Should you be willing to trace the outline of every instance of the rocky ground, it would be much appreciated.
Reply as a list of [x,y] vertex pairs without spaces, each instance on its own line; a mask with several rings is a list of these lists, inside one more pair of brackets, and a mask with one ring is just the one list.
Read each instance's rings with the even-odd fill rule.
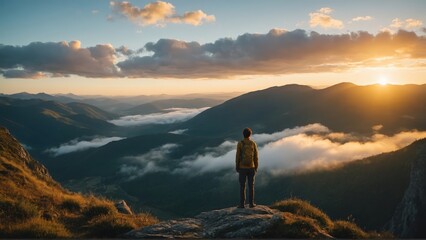
[[[277,210],[261,205],[259,205],[254,208],[249,208],[241,209],[233,207],[201,213],[193,218],[187,218],[176,220],[172,220],[161,222],[157,224],[129,232],[127,236],[133,238],[252,238],[268,236],[268,232],[281,222],[288,220],[289,216]],[[322,237],[332,237],[319,229],[317,236]]]

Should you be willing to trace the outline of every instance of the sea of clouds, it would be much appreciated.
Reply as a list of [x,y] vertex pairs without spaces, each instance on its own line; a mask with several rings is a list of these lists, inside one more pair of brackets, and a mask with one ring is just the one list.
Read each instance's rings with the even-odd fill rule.
[[57,147],[50,148],[45,151],[46,152],[54,156],[55,157],[60,155],[67,154],[73,152],[86,150],[90,148],[95,148],[100,147],[114,141],[116,141],[124,139],[125,138],[119,137],[102,137],[96,136],[85,140],[79,139],[74,139]]
[[[380,127],[374,125],[371,136],[361,137],[346,133],[334,132],[320,124],[311,124],[305,126],[292,128],[269,134],[253,134],[252,139],[258,143],[259,157],[259,171],[268,173],[273,176],[297,174],[304,172],[331,169],[349,162],[378,154],[397,150],[410,144],[414,141],[426,137],[426,131],[405,131],[392,135],[386,135],[379,133]],[[215,172],[228,173],[234,170],[237,141],[226,141],[215,147],[206,148],[204,153],[185,156],[174,162],[179,162],[178,167],[171,169],[168,163],[171,159],[169,154],[180,146],[173,144],[167,144],[152,150],[146,154],[135,157],[123,167],[121,173],[137,177],[150,173],[162,171],[189,176],[195,176]],[[137,159],[141,164],[133,164]]]
[[170,124],[174,123],[183,122],[190,119],[194,117],[209,108],[207,107],[203,108],[174,108],[164,109],[168,112],[161,113],[157,113],[142,115],[132,115],[120,117],[119,119],[111,120],[109,122],[118,126],[135,126],[153,124]]

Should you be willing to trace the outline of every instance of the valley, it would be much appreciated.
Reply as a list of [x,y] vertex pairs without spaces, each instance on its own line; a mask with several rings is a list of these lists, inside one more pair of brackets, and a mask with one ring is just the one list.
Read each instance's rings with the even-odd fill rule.
[[[0,125],[8,128],[26,147],[29,152],[46,166],[54,179],[73,191],[98,194],[115,199],[124,199],[137,209],[150,212],[162,219],[193,216],[201,212],[236,205],[238,186],[233,168],[236,142],[240,139],[242,127],[250,126],[254,132],[253,139],[258,142],[260,154],[260,165],[256,186],[257,202],[268,205],[285,198],[298,197],[308,200],[337,219],[351,219],[364,228],[386,230],[412,180],[410,176],[414,162],[421,158],[419,154],[425,147],[426,129],[426,85],[379,85],[359,86],[349,83],[343,83],[323,89],[314,89],[307,86],[289,85],[252,92],[230,99],[164,99],[118,109],[111,113],[99,104],[95,107],[86,103],[70,101],[63,96],[42,97],[35,95],[30,97],[0,96]],[[117,120],[133,122],[129,125],[117,124]]]

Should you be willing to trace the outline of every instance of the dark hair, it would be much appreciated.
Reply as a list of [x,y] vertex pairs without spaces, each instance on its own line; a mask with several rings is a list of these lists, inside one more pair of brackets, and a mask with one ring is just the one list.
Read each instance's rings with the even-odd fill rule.
[[244,138],[247,138],[251,136],[252,132],[253,131],[249,128],[245,128],[243,131],[243,134]]

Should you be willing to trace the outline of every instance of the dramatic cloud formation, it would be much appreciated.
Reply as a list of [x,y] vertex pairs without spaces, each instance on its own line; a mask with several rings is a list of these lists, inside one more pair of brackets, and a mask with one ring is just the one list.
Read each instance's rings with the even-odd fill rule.
[[137,7],[126,1],[122,2],[111,1],[110,5],[114,13],[123,16],[136,23],[144,26],[148,25],[152,25],[163,26],[167,23],[183,23],[192,25],[197,26],[202,24],[205,22],[210,22],[215,21],[215,16],[207,14],[200,10],[189,12],[185,12],[182,16],[175,14],[175,7],[171,3],[160,1],[153,2],[146,5],[142,8]]
[[344,26],[342,21],[333,18],[329,15],[333,12],[333,9],[326,7],[327,8],[322,8],[316,11],[309,14],[310,18],[310,26],[313,27],[317,27],[317,26],[325,28],[335,28],[340,29]]
[[400,28],[409,29],[418,28],[422,26],[423,24],[424,23],[420,20],[410,18],[403,20],[398,19],[400,18],[397,18],[393,19],[391,24],[390,27],[393,28]]
[[308,33],[302,30],[287,31],[273,28],[268,34],[244,34],[235,39],[220,39],[214,42],[201,45],[196,42],[190,42],[168,39],[162,39],[155,43],[149,43],[145,45],[145,51],[154,53],[150,56],[135,56],[117,64],[123,75],[130,77],[152,77],[191,78],[226,77],[241,75],[298,73],[305,72],[327,72],[342,71],[358,67],[391,65],[405,64],[404,60],[410,59],[418,61],[409,63],[422,65],[426,57],[426,40],[425,36],[419,36],[414,33],[401,30],[394,34],[385,31],[375,35],[363,32],[335,35],[320,34],[315,32]]
[[[212,43],[201,44],[197,42],[188,42],[171,39],[161,39],[156,42],[149,42],[141,49],[135,51],[122,46],[116,49],[110,45],[97,45],[96,47],[82,48],[79,41],[54,43],[32,43],[26,46],[18,46],[0,45],[0,72],[5,77],[22,77],[35,78],[43,76],[63,75],[72,74],[89,77],[175,78],[225,78],[244,75],[279,74],[318,72],[337,72],[364,67],[385,66],[413,68],[426,65],[426,36],[402,30],[395,33],[387,31],[381,32],[375,35],[365,32],[329,35],[301,30],[288,31],[280,29],[273,29],[266,34],[244,34],[234,39],[226,38],[218,40]],[[118,56],[123,60],[115,63]],[[326,13],[330,11],[326,9],[320,11]],[[142,51],[144,56],[139,55]]]
[[159,164],[163,163],[168,160],[168,156],[174,149],[179,146],[176,144],[165,144],[165,145],[152,149],[148,153],[136,156],[129,156],[122,159],[126,164],[121,165],[119,173],[128,177],[128,180],[131,180],[135,178],[140,177],[146,174],[165,171],[169,171],[168,168],[159,166]]
[[[287,129],[279,133],[255,135],[252,137],[259,142],[259,154],[261,163],[260,170],[268,172],[273,175],[289,174],[293,174],[301,172],[332,168],[351,161],[382,153],[396,150],[406,146],[416,140],[422,138],[426,138],[426,132],[409,131],[396,134],[392,136],[388,136],[377,133],[366,139],[359,139],[349,134],[331,132],[325,127],[318,124],[292,129]],[[205,154],[199,155],[187,156],[182,159],[181,167],[174,170],[174,173],[181,174],[202,174],[208,172],[212,172],[228,170],[229,171],[234,168],[236,142],[226,142],[214,150]],[[222,155],[217,153],[222,151]],[[269,142],[261,142],[266,140]]]
[[45,151],[49,153],[56,157],[57,156],[77,151],[82,151],[91,148],[96,148],[107,144],[111,142],[120,140],[125,138],[119,137],[97,137],[91,140],[83,140],[75,139],[70,141],[70,142],[62,144],[58,147],[50,148]]
[[351,22],[366,21],[368,21],[374,19],[370,16],[360,16],[358,17],[352,18]]
[[115,120],[110,120],[109,122],[114,124],[118,126],[133,126],[151,124],[169,124],[178,122],[182,122],[194,117],[194,116],[209,108],[199,108],[195,109],[189,108],[170,108],[165,110],[170,112],[162,113],[156,113],[144,115],[137,115],[125,116]]
[[18,46],[0,45],[0,69],[5,77],[22,77],[33,78],[41,75],[45,72],[59,74],[74,74],[89,77],[106,77],[117,76],[117,69],[114,63],[115,57],[115,49],[109,44],[86,48],[81,48],[81,41],[72,41],[70,42],[46,42],[48,43],[34,42],[24,46]]

